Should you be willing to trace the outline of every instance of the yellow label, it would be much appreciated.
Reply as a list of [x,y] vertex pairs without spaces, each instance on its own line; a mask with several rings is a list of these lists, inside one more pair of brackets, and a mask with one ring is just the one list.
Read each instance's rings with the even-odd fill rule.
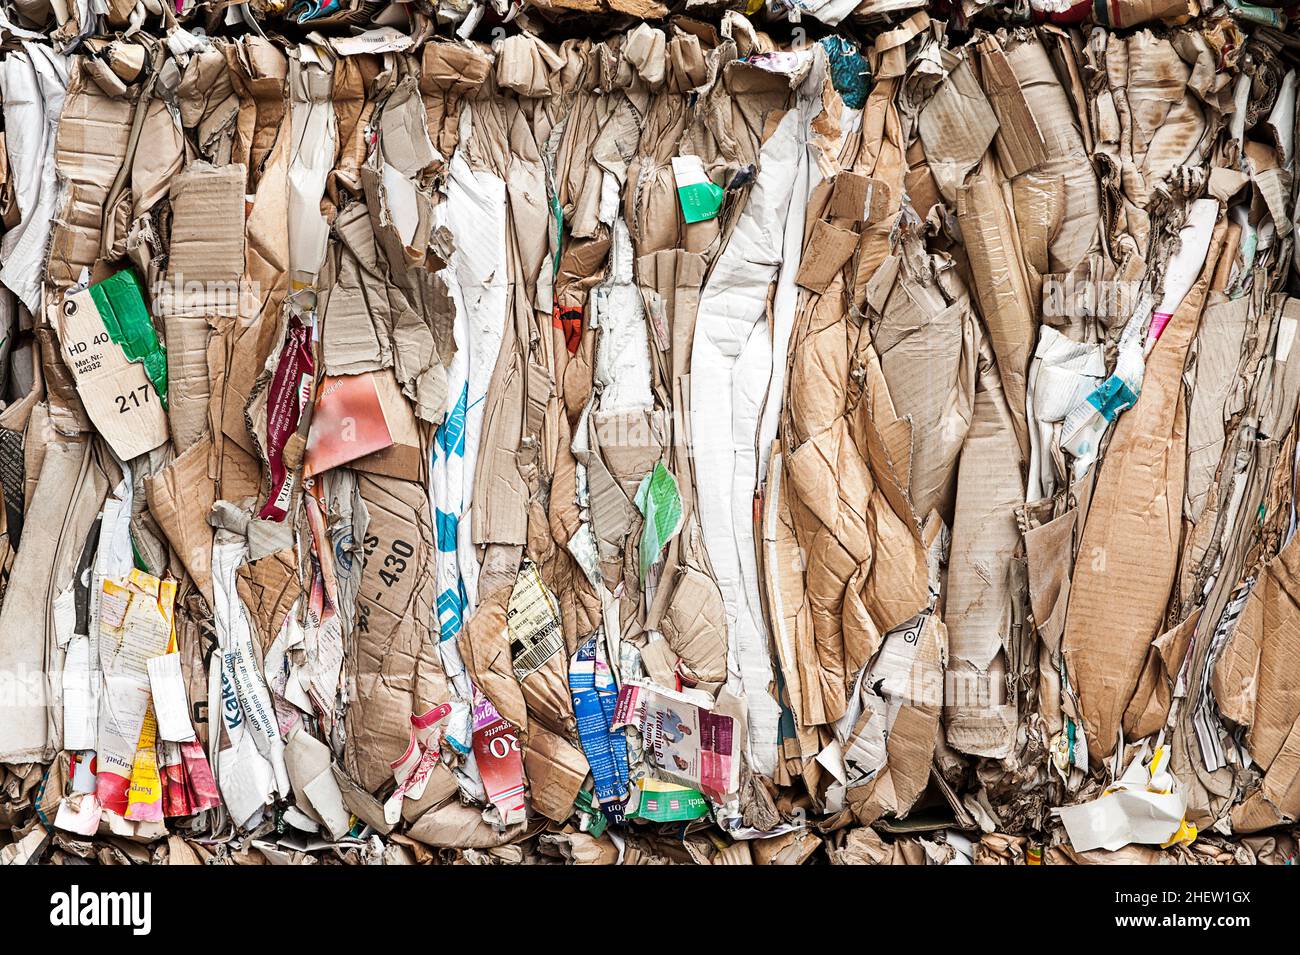
[[126,819],[158,821],[162,819],[162,785],[159,773],[157,754],[157,726],[152,704],[147,709],[133,763],[128,794],[128,805],[125,815]]

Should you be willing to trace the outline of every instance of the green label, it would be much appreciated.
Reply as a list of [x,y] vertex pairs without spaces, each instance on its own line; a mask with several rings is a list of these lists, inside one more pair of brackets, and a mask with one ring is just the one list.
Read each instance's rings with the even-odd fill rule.
[[166,350],[160,343],[148,312],[139,280],[133,271],[125,270],[89,287],[88,291],[96,306],[100,318],[111,340],[120,347],[128,361],[141,363],[165,410],[167,406],[167,369]]

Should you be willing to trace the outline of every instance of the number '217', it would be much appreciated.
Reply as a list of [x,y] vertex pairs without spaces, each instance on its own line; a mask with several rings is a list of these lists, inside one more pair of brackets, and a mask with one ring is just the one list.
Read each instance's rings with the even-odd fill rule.
[[117,403],[119,413],[124,414],[131,410],[138,408],[149,401],[149,393],[150,385],[146,382],[124,395],[116,395],[115,399]]

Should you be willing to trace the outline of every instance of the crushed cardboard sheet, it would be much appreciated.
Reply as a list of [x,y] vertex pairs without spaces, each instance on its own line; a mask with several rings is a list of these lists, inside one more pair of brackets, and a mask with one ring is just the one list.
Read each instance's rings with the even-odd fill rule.
[[418,0],[412,3],[15,0],[0,17],[0,862],[7,864],[645,864],[1227,864],[1295,862],[1300,811],[1300,541],[1295,534],[1300,392],[1299,46],[1282,3],[1194,0],[809,0],[726,4],[645,0]]

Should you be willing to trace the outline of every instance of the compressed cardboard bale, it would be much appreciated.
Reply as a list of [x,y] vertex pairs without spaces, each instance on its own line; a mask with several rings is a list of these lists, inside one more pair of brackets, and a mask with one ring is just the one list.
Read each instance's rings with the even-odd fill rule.
[[779,28],[772,11],[669,10],[651,0],[527,0],[505,20],[459,2],[428,12],[375,0],[324,11],[237,4],[225,16],[111,2],[104,17],[57,28],[44,4],[20,0],[5,20],[0,177],[0,669],[44,684],[0,721],[0,861],[123,864],[1229,864],[1285,860],[1300,811],[1295,506],[1300,372],[1295,234],[1298,79],[1278,8],[1155,0],[1024,12],[998,0],[953,12],[922,0],[819,0],[801,5],[809,36]]

